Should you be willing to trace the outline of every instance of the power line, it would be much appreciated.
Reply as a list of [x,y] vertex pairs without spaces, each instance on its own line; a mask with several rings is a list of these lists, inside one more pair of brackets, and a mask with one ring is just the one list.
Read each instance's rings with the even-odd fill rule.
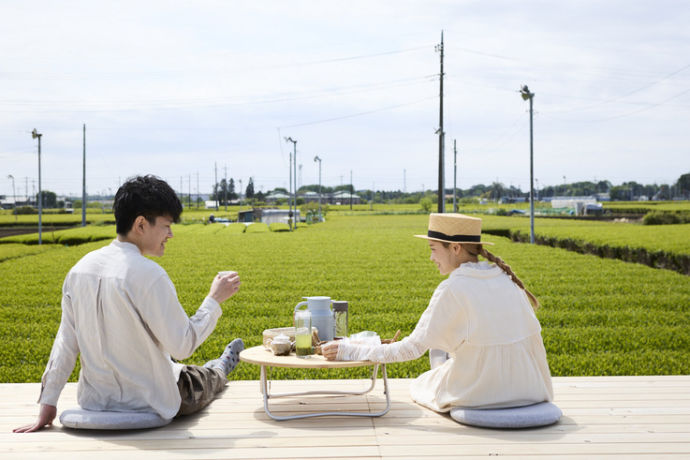
[[621,118],[637,114],[660,106],[672,100],[682,96],[690,92],[690,88],[685,90],[658,103],[650,105],[651,106],[641,108],[637,110],[622,114],[614,116],[593,121],[597,122],[613,120],[614,119]]
[[[45,111],[56,112],[99,112],[157,110],[162,110],[192,108],[206,108],[249,105],[271,104],[318,98],[343,96],[365,92],[384,90],[427,83],[436,79],[437,75],[432,74],[382,82],[369,83],[332,88],[328,88],[318,91],[278,97],[239,101],[231,99],[205,98],[182,100],[173,99],[152,101],[98,101],[81,103],[70,101],[51,101],[47,102],[12,100],[0,100],[4,106],[21,106],[5,110],[0,108],[0,112],[20,112],[33,113]],[[73,105],[73,108],[54,108],[60,104]]]
[[[635,89],[627,93],[611,98],[599,102],[588,106],[574,108],[569,110],[559,111],[559,113],[569,113],[575,111],[581,111],[586,110],[613,102],[615,102],[647,89],[673,77],[674,76],[690,68],[690,63],[668,74],[657,80],[651,82]],[[661,104],[657,104],[641,110],[645,110]]]
[[303,123],[288,125],[279,127],[279,129],[291,128],[324,123],[334,121],[366,115],[370,114],[394,109],[407,106],[413,105],[432,99],[436,99],[436,95],[431,97],[428,97],[418,100],[412,102],[383,107],[378,109],[337,117],[325,119],[311,121]]

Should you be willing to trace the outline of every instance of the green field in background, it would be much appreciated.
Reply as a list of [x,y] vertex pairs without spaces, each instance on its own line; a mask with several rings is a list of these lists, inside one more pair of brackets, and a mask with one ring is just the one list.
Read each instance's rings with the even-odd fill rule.
[[[229,227],[196,225],[176,225],[164,257],[156,260],[167,270],[188,313],[192,314],[206,295],[212,278],[218,270],[238,270],[243,284],[239,294],[223,304],[224,312],[213,335],[185,362],[200,364],[217,356],[230,339],[241,336],[248,346],[259,345],[264,328],[290,326],[294,305],[305,295],[323,295],[350,301],[350,331],[372,330],[390,338],[400,328],[404,336],[410,333],[438,283],[443,279],[430,261],[427,243],[410,235],[426,232],[427,215],[397,216],[334,216],[325,223],[303,227],[295,232],[236,233]],[[488,235],[487,239],[496,243],[490,250],[505,259],[543,303],[538,315],[553,375],[629,375],[684,374],[690,373],[690,284],[686,275],[542,246],[513,243],[505,238]],[[82,255],[109,242],[105,240],[76,246],[49,245],[39,253],[0,260],[0,277],[4,286],[0,293],[0,382],[38,381],[44,369],[60,319],[60,291],[65,274]],[[273,372],[273,378],[366,376],[367,369],[339,370],[321,374],[286,369]],[[422,358],[414,361],[389,365],[390,377],[413,377],[428,369],[428,359]],[[230,377],[236,379],[259,379],[259,368],[242,363]]]

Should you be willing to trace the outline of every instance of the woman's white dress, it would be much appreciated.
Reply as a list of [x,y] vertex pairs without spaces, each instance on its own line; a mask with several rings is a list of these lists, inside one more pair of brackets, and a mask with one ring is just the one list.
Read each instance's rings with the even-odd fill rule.
[[453,407],[494,408],[521,406],[553,399],[553,390],[539,323],[525,293],[497,266],[484,261],[476,263],[464,263],[438,286],[412,334],[400,341],[389,345],[367,346],[344,344],[339,345],[337,360],[367,360],[384,363],[417,359],[429,349],[440,349],[449,353],[450,357],[444,364],[420,375],[411,385],[410,390],[414,401],[435,411],[446,412]]

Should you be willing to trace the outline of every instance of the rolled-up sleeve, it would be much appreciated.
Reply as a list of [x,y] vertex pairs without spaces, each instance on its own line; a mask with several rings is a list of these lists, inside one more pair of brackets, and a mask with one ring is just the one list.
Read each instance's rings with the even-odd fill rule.
[[[402,340],[392,344],[384,344],[373,346],[367,346],[348,344],[339,344],[337,360],[364,360],[382,363],[399,362],[413,360],[421,357],[430,347],[450,351],[466,338],[466,328],[462,327],[458,328],[459,322],[464,322],[464,317],[457,301],[448,287],[448,283],[444,281],[437,288],[432,296],[428,306],[420,318],[413,332]],[[447,334],[448,329],[460,330],[454,334]],[[454,340],[447,340],[450,336]]]

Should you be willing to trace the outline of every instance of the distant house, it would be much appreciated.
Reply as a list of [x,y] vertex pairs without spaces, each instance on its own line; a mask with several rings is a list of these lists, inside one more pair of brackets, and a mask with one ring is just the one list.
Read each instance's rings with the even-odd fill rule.
[[346,191],[342,190],[331,194],[328,198],[328,203],[333,204],[348,204],[352,201],[352,204],[360,204],[361,199],[358,195],[352,194]]
[[[319,200],[319,195],[317,192],[307,191],[307,192],[300,194],[298,194],[298,198],[299,198],[303,199],[305,203],[314,202],[318,202]],[[322,194],[322,202],[325,202],[324,197]]]
[[598,202],[602,202],[607,201],[605,202],[611,201],[609,193],[596,193],[595,196]]
[[17,196],[0,195],[0,208],[5,209],[13,209],[14,207],[29,206],[33,205],[37,206],[37,203],[31,202],[30,198],[25,196],[15,195]]
[[274,203],[279,201],[286,200],[290,198],[290,196],[286,194],[280,192],[272,191],[272,192],[267,195],[266,195],[265,199],[267,203]]
[[500,204],[508,204],[519,203],[523,203],[527,201],[527,197],[501,197],[498,202]]

